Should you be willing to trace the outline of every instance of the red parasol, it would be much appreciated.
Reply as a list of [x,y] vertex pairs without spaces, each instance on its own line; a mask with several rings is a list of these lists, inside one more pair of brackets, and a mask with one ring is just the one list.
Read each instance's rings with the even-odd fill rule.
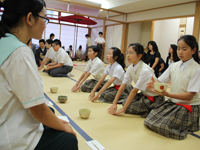
[[65,16],[57,18],[61,21],[63,21],[79,24],[94,25],[98,23],[90,19],[83,16],[76,15],[73,15],[69,16]]

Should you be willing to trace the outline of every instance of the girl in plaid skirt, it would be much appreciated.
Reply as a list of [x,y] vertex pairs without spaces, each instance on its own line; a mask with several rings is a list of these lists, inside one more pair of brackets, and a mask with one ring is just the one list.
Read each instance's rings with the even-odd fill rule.
[[[110,114],[117,114],[125,112],[125,113],[132,114],[137,114],[142,116],[140,117],[146,117],[152,109],[158,106],[163,103],[164,99],[164,97],[157,94],[148,89],[146,89],[146,84],[150,81],[152,76],[155,78],[154,72],[152,68],[151,68],[145,63],[148,63],[147,55],[144,53],[144,49],[142,45],[138,43],[134,43],[129,45],[127,56],[129,63],[132,63],[127,69],[123,82],[113,102],[113,104],[108,110]],[[123,108],[117,112],[116,113],[117,107],[117,103],[119,99],[119,98],[124,90],[126,85],[131,83],[133,79],[134,83],[135,81],[135,86],[133,90],[130,93],[128,97],[123,103]],[[140,89],[141,93],[137,93]]]
[[[77,82],[71,90],[72,92],[79,91],[80,91],[80,89],[84,92],[91,92],[93,88],[94,88],[98,81],[100,79],[104,72],[104,63],[98,58],[98,54],[100,50],[99,49],[97,46],[90,46],[88,52],[88,57],[91,59],[88,62],[88,63],[85,70]],[[106,79],[99,87],[97,90],[97,91],[101,89],[106,82]],[[85,81],[91,74],[93,75],[94,79],[92,79]]]
[[[124,62],[124,56],[119,49],[115,47],[111,47],[108,51],[106,58],[109,63],[109,65],[107,66],[105,71],[103,75],[94,88],[89,96],[89,98],[92,102],[97,100],[99,97],[99,100],[104,102],[111,103],[112,103],[118,90],[121,85],[124,78],[125,71],[124,70],[125,65]],[[125,90],[120,97],[118,101],[118,103],[122,103],[125,98],[127,98],[130,92],[133,88],[132,85],[127,85]],[[110,77],[110,79],[101,89],[95,96],[95,92],[105,79],[108,74]],[[109,87],[113,82],[114,86],[110,87]]]
[[[178,41],[178,46],[177,53],[181,61],[171,64],[168,69],[159,77],[157,82],[161,82],[168,83],[171,79],[171,89],[170,93],[166,92],[164,89],[162,93],[157,92],[152,89],[155,93],[169,97],[170,99],[165,102],[160,106],[152,110],[145,120],[144,122],[147,127],[156,132],[162,135],[167,137],[181,140],[187,137],[188,132],[193,132],[199,130],[199,125],[200,103],[199,93],[200,77],[200,70],[198,52],[198,44],[194,36],[190,35],[186,35],[181,37]],[[147,84],[147,88],[154,88],[154,79]]]

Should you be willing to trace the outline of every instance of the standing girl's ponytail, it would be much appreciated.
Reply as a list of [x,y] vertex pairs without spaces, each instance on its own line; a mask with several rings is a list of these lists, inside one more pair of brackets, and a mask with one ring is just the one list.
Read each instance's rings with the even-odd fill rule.
[[[124,69],[126,65],[125,66],[124,59],[124,54],[120,52],[122,51],[116,47],[111,47],[110,49],[114,50],[113,51],[113,59],[115,59],[122,67]],[[117,57],[117,58],[116,59],[116,57]]]

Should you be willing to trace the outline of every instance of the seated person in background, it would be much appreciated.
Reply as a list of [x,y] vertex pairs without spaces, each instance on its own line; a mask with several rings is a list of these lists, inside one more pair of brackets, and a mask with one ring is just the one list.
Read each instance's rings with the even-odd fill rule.
[[73,59],[72,54],[73,50],[72,49],[72,45],[70,45],[66,52],[67,52],[70,58]]
[[78,50],[76,50],[76,58],[74,59],[82,61],[83,59],[83,55],[82,46],[80,45]]
[[40,47],[36,50],[36,55],[35,55],[37,66],[39,67],[43,60],[45,56],[47,51],[45,45],[45,41],[46,40],[42,39],[38,41],[40,42],[39,43]]
[[48,49],[46,54],[39,68],[37,69],[40,70],[43,68],[43,66],[47,64],[47,63],[56,62],[56,53],[53,48],[52,46],[52,42],[54,42],[50,39],[48,39],[47,41],[46,39],[45,47]]
[[159,62],[160,66],[159,73],[159,77],[165,70],[165,65],[166,67],[164,60],[160,57]]
[[65,50],[61,48],[61,44],[60,40],[56,39],[55,39],[52,44],[54,51],[57,52],[56,55],[56,62],[48,64],[47,66],[48,67],[43,70],[46,70],[50,76],[55,77],[66,77],[71,75],[69,74],[72,70],[73,69],[73,65],[72,61],[69,56],[65,51]]

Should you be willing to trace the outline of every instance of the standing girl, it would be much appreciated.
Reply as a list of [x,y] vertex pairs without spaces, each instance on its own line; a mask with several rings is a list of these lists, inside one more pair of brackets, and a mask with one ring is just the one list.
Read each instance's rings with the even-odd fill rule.
[[180,60],[178,56],[177,55],[177,45],[173,44],[171,44],[169,48],[169,51],[168,56],[166,60],[166,69],[172,64],[175,62],[179,61]]
[[148,44],[148,53],[147,53],[149,57],[149,60],[150,66],[153,70],[154,69],[155,76],[158,77],[159,75],[159,71],[160,67],[159,60],[161,56],[158,50],[158,48],[156,42],[152,41],[149,41]]
[[[170,98],[170,100],[168,100],[159,107],[151,111],[147,117],[144,122],[147,127],[156,132],[164,136],[176,139],[183,139],[187,137],[187,133],[190,132],[198,131],[199,129],[200,102],[199,94],[200,76],[200,70],[198,54],[198,44],[194,36],[190,35],[186,35],[181,37],[178,41],[178,47],[177,51],[178,57],[182,60],[172,64],[158,79],[158,82],[162,82],[167,83],[171,80],[172,81],[171,85],[171,89],[170,94],[163,89],[163,93],[159,93],[154,90],[157,94],[166,96]],[[154,79],[147,84],[147,88],[154,88]]]
[[[146,89],[146,84],[150,81],[152,76],[154,76],[154,74],[153,69],[149,67],[146,63],[148,63],[147,55],[144,53],[144,49],[142,45],[138,43],[134,43],[129,45],[127,56],[129,63],[132,63],[127,69],[123,82],[114,100],[113,105],[107,110],[112,114],[117,114],[125,112],[125,113],[132,114],[138,114],[142,116],[140,117],[146,117],[152,109],[158,106],[164,101],[164,97],[157,94],[148,89]],[[121,95],[125,88],[126,84],[130,84],[132,81],[132,79],[135,83],[135,87],[130,93],[128,97],[123,103],[123,108],[117,112],[116,113],[117,107],[117,103]],[[137,93],[140,89],[141,93]]]
[[[104,102],[111,103],[112,103],[116,95],[118,90],[121,85],[124,78],[125,71],[124,70],[125,66],[124,61],[124,56],[119,49],[115,47],[111,47],[108,51],[106,58],[109,63],[109,65],[107,66],[105,71],[103,75],[96,85],[93,89],[89,97],[91,101],[97,100],[99,98],[99,100]],[[130,84],[130,86],[127,85],[125,91],[126,92],[123,92],[118,101],[118,103],[122,103],[125,98],[127,98],[130,92],[133,88]],[[95,93],[98,88],[104,81],[107,75],[110,75],[110,79],[111,78],[101,89],[97,94],[95,97]],[[113,82],[114,86],[109,88],[108,88]],[[99,94],[100,95],[100,99],[99,96]]]
[[0,50],[0,98],[0,138],[1,136],[0,145],[1,150],[15,149],[26,150],[24,149],[33,150],[40,150],[45,149],[52,150],[65,149],[76,150],[78,149],[76,135],[71,126],[66,122],[55,116],[45,103],[47,101],[44,95],[43,88],[43,82],[37,70],[33,53],[31,49],[26,45],[25,45],[30,38],[41,39],[44,30],[49,20],[46,17],[45,1],[41,0],[5,0],[0,2],[0,8],[3,6],[4,10],[0,24],[0,46],[2,47]]
[[[98,58],[98,54],[100,50],[99,49],[97,46],[90,46],[88,52],[88,57],[91,59],[88,62],[88,63],[85,70],[77,82],[71,90],[73,92],[77,91],[78,89],[80,92],[80,87],[83,92],[88,92],[88,93],[92,91],[92,90],[95,86],[102,76],[104,72],[104,63]],[[97,90],[98,92],[101,89],[106,82],[107,81],[103,81],[103,82]],[[94,79],[92,79],[85,81],[91,74],[93,75]]]

